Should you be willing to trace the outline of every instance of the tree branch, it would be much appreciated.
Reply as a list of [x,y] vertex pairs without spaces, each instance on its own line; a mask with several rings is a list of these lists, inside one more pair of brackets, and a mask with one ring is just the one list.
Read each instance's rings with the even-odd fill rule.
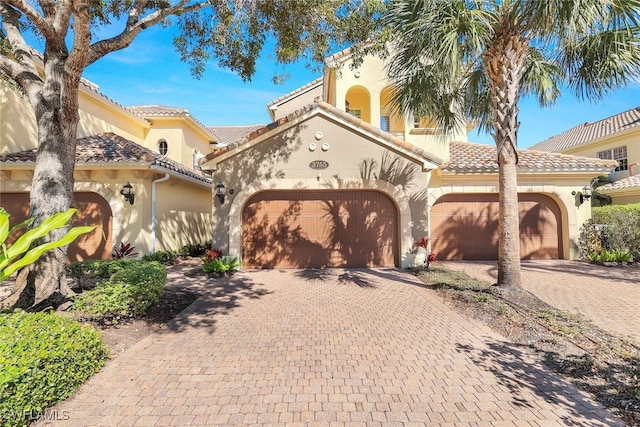
[[88,58],[86,65],[89,65],[111,52],[125,48],[129,45],[142,30],[157,24],[161,22],[168,17],[173,15],[190,13],[210,6],[209,1],[200,2],[187,6],[188,0],[182,0],[174,6],[161,10],[157,10],[139,21],[139,15],[141,11],[136,7],[144,7],[147,1],[141,0],[134,5],[131,11],[126,25],[123,31],[118,35],[111,38],[99,41],[90,46]]
[[44,17],[41,16],[36,9],[23,0],[2,0],[2,2],[13,7],[25,15],[26,18],[35,25],[45,38],[52,36],[53,30],[51,26]]
[[35,81],[40,81],[33,57],[34,53],[31,47],[25,41],[19,29],[19,12],[10,6],[7,6],[4,2],[0,2],[0,17],[3,22],[7,38],[12,48],[11,52],[13,59],[9,58],[8,56],[0,55],[0,69],[8,76],[15,81],[27,91],[28,91]]
[[90,28],[90,22],[91,18],[90,9],[87,0],[73,0],[71,7],[74,17],[74,40],[71,52],[66,62],[67,71],[79,80],[86,65],[87,58],[91,39]]

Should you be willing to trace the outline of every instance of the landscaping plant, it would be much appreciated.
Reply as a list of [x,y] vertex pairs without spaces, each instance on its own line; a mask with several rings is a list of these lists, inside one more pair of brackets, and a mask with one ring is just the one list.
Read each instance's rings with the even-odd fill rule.
[[175,251],[158,251],[153,254],[145,255],[142,258],[143,261],[156,261],[165,264],[171,264],[176,260],[178,255]]
[[100,332],[89,326],[84,326],[74,320],[54,314],[46,313],[28,313],[21,310],[10,312],[0,313],[0,427],[26,426],[43,414],[46,408],[68,397],[89,377],[100,369],[109,354],[101,339]]
[[121,242],[118,244],[114,245],[112,256],[113,259],[134,258],[140,255],[135,251],[135,247],[132,246],[132,244],[125,244]]
[[74,311],[87,318],[117,321],[120,317],[132,317],[144,315],[150,306],[158,301],[163,292],[167,276],[165,266],[157,262],[147,262],[139,260],[131,260],[120,265],[122,268],[116,271],[104,282],[95,288],[82,294],[75,298],[73,307]]
[[206,273],[215,273],[220,275],[232,273],[236,271],[240,266],[237,257],[220,257],[208,262],[206,260],[203,265],[203,268]]
[[34,219],[30,218],[11,228],[9,220],[10,216],[5,209],[0,207],[0,245],[2,249],[0,253],[0,282],[18,270],[37,261],[47,251],[72,243],[78,236],[93,231],[95,226],[72,227],[61,239],[33,247],[32,244],[37,240],[45,236],[52,230],[64,227],[78,209],[70,209],[64,212],[53,215],[43,221],[37,226],[26,231],[9,246],[5,242],[13,234],[19,230],[26,228],[33,223]]

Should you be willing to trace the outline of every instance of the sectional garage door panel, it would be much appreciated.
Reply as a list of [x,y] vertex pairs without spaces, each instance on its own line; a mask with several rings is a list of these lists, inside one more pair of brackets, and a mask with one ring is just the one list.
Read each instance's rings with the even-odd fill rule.
[[[430,218],[432,242],[432,249],[440,259],[494,260],[498,255],[498,229],[499,211],[497,194],[452,194],[441,197],[432,208]],[[542,194],[523,194],[519,195],[520,233],[521,255],[522,259],[556,259],[562,256],[562,241],[561,216],[559,206],[549,197]]]
[[397,210],[393,202],[384,194],[374,191],[316,191],[305,190],[297,192],[285,191],[270,191],[258,193],[250,199],[244,207],[242,219],[243,265],[255,268],[361,267],[378,267],[395,266],[397,262]]
[[[79,236],[68,248],[68,261],[75,261],[102,259],[110,259],[112,251],[112,213],[111,208],[107,201],[97,193],[89,192],[75,192],[74,197],[74,206],[80,211],[72,218],[72,226],[91,225],[98,225],[98,228],[91,233]],[[1,198],[2,205],[11,216],[10,220],[12,225],[22,221],[28,216],[29,208],[29,193],[2,193]]]

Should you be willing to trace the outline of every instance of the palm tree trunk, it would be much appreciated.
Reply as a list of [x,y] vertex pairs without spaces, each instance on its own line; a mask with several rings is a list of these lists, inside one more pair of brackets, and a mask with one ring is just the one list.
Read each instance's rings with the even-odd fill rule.
[[497,148],[499,172],[499,205],[498,282],[499,286],[511,288],[521,286],[520,240],[517,186],[517,133],[519,125],[517,118],[518,112],[517,104],[520,88],[520,80],[523,73],[529,44],[521,37],[509,35],[509,31],[505,31],[502,36],[498,31],[495,41],[485,52],[485,60],[491,91],[495,133],[493,135]]

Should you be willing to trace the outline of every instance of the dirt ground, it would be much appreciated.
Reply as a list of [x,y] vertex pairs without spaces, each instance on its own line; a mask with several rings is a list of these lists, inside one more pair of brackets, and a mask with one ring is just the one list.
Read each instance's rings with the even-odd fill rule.
[[198,294],[192,291],[181,289],[166,289],[159,302],[151,307],[146,316],[139,318],[116,319],[117,323],[111,324],[101,324],[93,325],[101,330],[103,340],[109,349],[110,355],[112,359],[117,357],[129,348],[153,332],[164,327],[166,323],[171,321],[175,316],[186,308],[198,298]]

